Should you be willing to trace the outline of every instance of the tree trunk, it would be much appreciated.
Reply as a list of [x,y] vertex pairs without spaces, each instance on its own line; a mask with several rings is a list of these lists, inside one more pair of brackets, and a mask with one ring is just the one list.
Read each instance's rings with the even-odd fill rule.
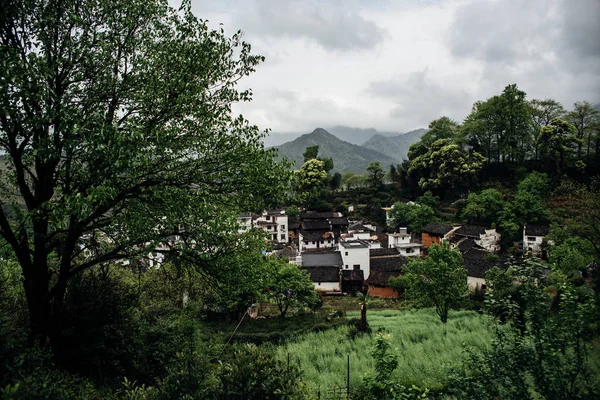
[[41,271],[37,270],[33,274],[27,273],[25,277],[24,284],[25,293],[28,307],[30,330],[28,336],[28,345],[33,346],[37,343],[44,347],[50,335],[51,323],[51,308],[49,298],[49,277],[47,271]]
[[359,327],[359,331],[362,332],[366,332],[368,331],[367,314],[367,306],[365,303],[361,304],[361,318]]

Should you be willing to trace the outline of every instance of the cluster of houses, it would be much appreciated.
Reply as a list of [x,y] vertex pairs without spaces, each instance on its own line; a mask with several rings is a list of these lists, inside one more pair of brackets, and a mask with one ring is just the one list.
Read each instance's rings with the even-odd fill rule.
[[[350,221],[339,212],[306,212],[297,220],[289,221],[284,210],[266,211],[261,214],[245,214],[240,217],[240,232],[255,227],[266,231],[279,255],[288,258],[291,263],[308,272],[317,290],[327,294],[350,294],[368,289],[371,295],[381,297],[397,297],[398,293],[388,285],[389,278],[399,276],[410,257],[419,257],[425,255],[432,244],[447,241],[452,249],[457,249],[462,253],[469,285],[472,289],[483,287],[485,274],[489,269],[498,264],[498,257],[495,253],[500,251],[500,235],[495,229],[474,225],[451,225],[432,222],[426,225],[419,236],[411,235],[406,228],[399,228],[398,232],[384,233],[377,225],[363,221]],[[544,238],[549,232],[549,226],[526,225],[523,232],[523,247],[525,252],[540,256]]]

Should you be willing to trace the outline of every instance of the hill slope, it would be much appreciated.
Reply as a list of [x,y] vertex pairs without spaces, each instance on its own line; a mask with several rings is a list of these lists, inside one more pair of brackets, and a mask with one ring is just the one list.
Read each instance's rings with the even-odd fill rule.
[[368,165],[372,162],[379,161],[386,170],[390,165],[398,163],[398,160],[376,151],[341,140],[325,130],[321,128],[317,128],[312,133],[303,135],[290,142],[277,146],[279,158],[286,158],[291,161],[295,162],[295,168],[299,168],[303,162],[303,154],[307,146],[319,145],[319,157],[323,158],[330,157],[334,160],[334,171],[343,173],[345,172],[364,173]]
[[410,145],[418,141],[426,131],[426,129],[419,129],[399,135],[390,137],[378,134],[374,135],[361,146],[384,154],[401,162],[402,160],[407,159],[407,153]]

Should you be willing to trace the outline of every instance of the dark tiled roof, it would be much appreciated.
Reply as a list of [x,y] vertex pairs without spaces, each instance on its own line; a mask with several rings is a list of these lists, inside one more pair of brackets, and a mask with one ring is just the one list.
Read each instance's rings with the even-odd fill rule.
[[289,230],[295,230],[300,228],[300,224],[296,222],[294,223],[290,223],[289,228]]
[[313,267],[305,268],[301,268],[305,270],[310,274],[311,281],[316,282],[340,282],[339,270],[340,271],[338,267]]
[[340,252],[336,251],[326,251],[328,252],[302,253],[302,267],[327,267],[334,266],[337,268],[343,264]]
[[342,217],[342,214],[338,212],[318,212],[308,211],[300,217],[302,220],[309,219],[326,219],[331,218]]
[[330,223],[326,220],[303,220],[300,224],[303,230],[329,230],[332,228],[331,227]]
[[361,270],[343,270],[342,273],[342,280],[345,281],[364,281],[364,272]]
[[454,235],[460,236],[475,237],[479,238],[481,234],[485,234],[485,232],[486,228],[482,226],[472,225],[464,225],[454,232]]
[[358,222],[359,223],[354,223],[347,228],[350,230],[354,230],[354,231],[358,230],[360,231],[369,230],[363,226],[362,223]]
[[293,258],[297,256],[297,252],[293,247],[289,246],[285,246],[278,255],[281,257]]
[[407,264],[408,261],[407,258],[400,255],[395,256],[370,258],[370,269],[371,273],[374,271],[397,271],[399,272],[403,270],[403,266]]
[[432,223],[428,223],[423,229],[422,232],[438,236],[442,236],[446,234],[452,230],[454,228],[450,225],[437,223],[431,222]]
[[301,232],[303,241],[318,241],[322,240],[333,239],[333,236],[331,232],[322,230],[320,231],[303,231]]
[[366,282],[367,284],[381,286],[388,286],[388,281],[390,277],[397,277],[402,273],[399,271],[371,271],[368,279]]
[[548,235],[550,231],[550,227],[547,225],[531,225],[527,224],[525,227],[525,235],[528,236],[546,236]]
[[349,223],[347,217],[334,217],[329,219],[332,226],[348,226]]
[[487,271],[495,266],[500,266],[500,261],[492,261],[488,258],[492,253],[479,249],[473,248],[467,252],[463,254],[464,264],[467,271],[467,275],[471,277],[481,278],[485,278]]
[[280,212],[283,210],[267,210],[265,213],[268,215],[275,215],[280,216],[278,215],[284,216],[285,214],[285,212]]
[[458,250],[462,253],[464,253],[477,246],[473,238],[463,238],[463,239],[458,245]]
[[370,249],[370,257],[388,256],[393,255],[399,255],[398,249],[394,248],[376,248],[374,249]]

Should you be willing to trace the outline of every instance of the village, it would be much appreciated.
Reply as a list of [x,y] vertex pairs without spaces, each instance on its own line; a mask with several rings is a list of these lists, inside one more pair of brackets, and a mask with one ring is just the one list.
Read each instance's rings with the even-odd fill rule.
[[[468,224],[454,225],[431,222],[424,227],[420,235],[409,232],[406,227],[401,227],[395,232],[388,232],[388,227],[393,225],[389,213],[393,207],[385,207],[387,227],[383,227],[363,219],[353,220],[337,212],[319,212],[307,211],[294,220],[287,217],[285,210],[269,210],[259,214],[246,213],[239,217],[240,233],[255,228],[265,231],[273,248],[269,254],[287,258],[289,262],[308,272],[316,290],[323,295],[353,295],[359,292],[367,292],[373,297],[398,298],[399,292],[388,284],[389,278],[400,276],[410,257],[425,257],[433,244],[441,245],[446,240],[451,249],[461,251],[469,287],[473,291],[485,288],[485,275],[493,266],[504,267],[515,262],[515,257],[501,252],[501,235],[494,228]],[[522,241],[519,245],[521,256],[546,258],[546,237],[550,231],[550,225],[524,224]]]

